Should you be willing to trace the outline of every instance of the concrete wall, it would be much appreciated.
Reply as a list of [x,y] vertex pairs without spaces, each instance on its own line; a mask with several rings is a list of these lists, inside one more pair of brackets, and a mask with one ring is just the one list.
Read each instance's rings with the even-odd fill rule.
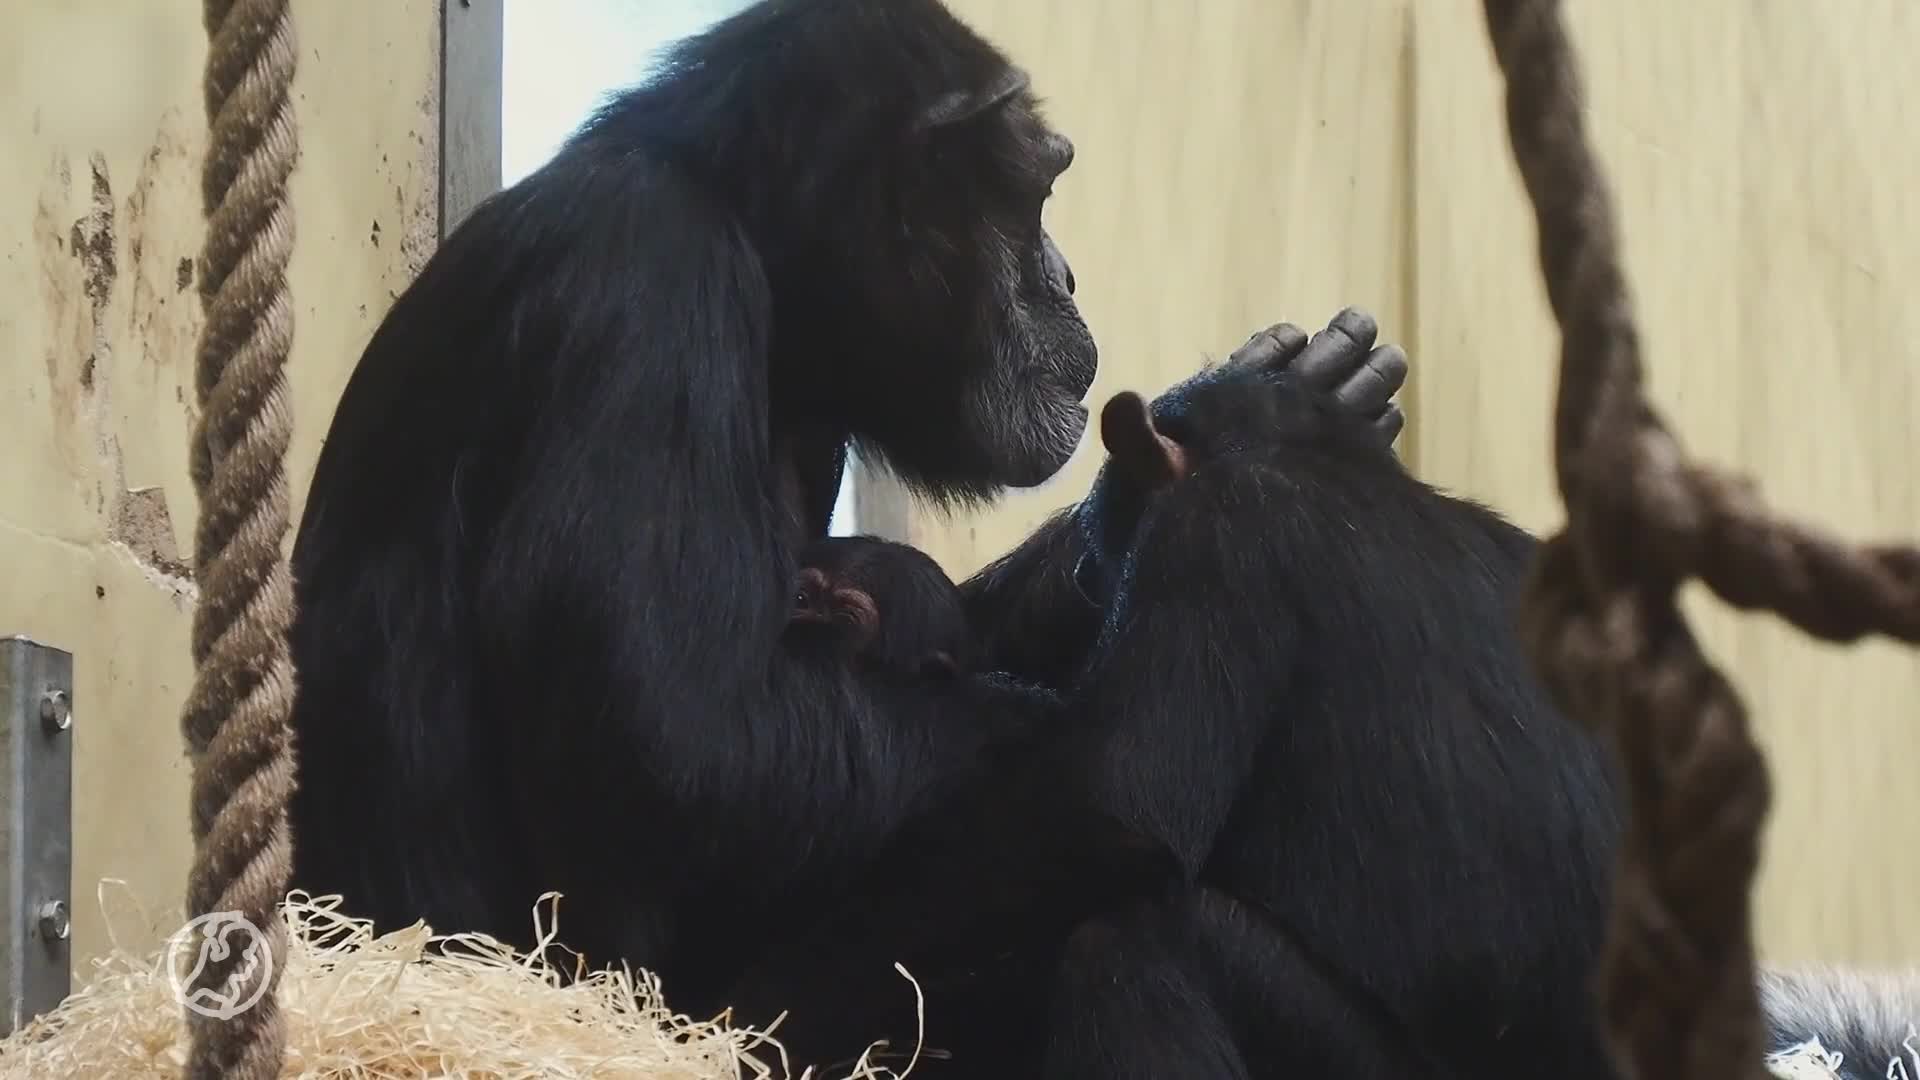
[[[1104,356],[1094,401],[1122,388],[1159,389],[1280,318],[1316,325],[1344,303],[1367,304],[1415,358],[1405,456],[1426,478],[1500,506],[1533,529],[1558,522],[1547,435],[1557,340],[1539,283],[1532,221],[1507,148],[1497,79],[1476,0],[1289,0],[1172,4],[1143,0],[957,0],[955,6],[1025,63],[1080,152],[1047,215],[1071,261]],[[1617,188],[1657,401],[1695,452],[1753,473],[1776,504],[1858,538],[1920,535],[1920,316],[1907,301],[1920,286],[1920,213],[1909,189],[1920,160],[1920,130],[1911,119],[1920,10],[1902,0],[1754,4],[1745,0],[1569,0],[1600,148]],[[1694,597],[1705,640],[1748,697],[1770,752],[1778,789],[1758,907],[1762,945],[1772,959],[1920,960],[1920,782],[1920,657],[1880,643],[1850,650],[1813,644],[1764,617],[1737,617]],[[1083,493],[1099,458],[1092,438],[1064,475],[984,516],[946,522],[916,511],[905,530],[960,574],[1014,545],[1046,513]]]
[[[199,4],[158,4],[145,0],[11,0],[0,46],[0,307],[0,633],[22,633],[75,653],[75,960],[83,968],[108,942],[95,895],[101,879],[125,879],[151,924],[116,899],[115,930],[131,945],[156,926],[169,933],[177,921],[190,846],[179,707],[191,680],[187,635],[193,588],[184,578],[196,511],[186,466],[199,305],[191,280],[202,230],[198,175],[205,134],[200,82],[205,46]],[[294,4],[301,63],[295,89],[303,159],[292,181],[298,234],[290,277],[298,317],[291,374],[296,436],[289,465],[297,507],[338,389],[386,305],[433,246],[437,234],[439,34],[436,0],[390,0],[377,4],[306,0]]]

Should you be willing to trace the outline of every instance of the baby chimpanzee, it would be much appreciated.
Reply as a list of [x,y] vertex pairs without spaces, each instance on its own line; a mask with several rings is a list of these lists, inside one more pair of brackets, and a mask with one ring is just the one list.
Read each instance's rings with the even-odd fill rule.
[[800,553],[801,567],[788,634],[822,637],[849,651],[854,662],[878,671],[922,677],[955,677],[971,669],[970,635],[958,587],[932,558],[908,545],[869,536],[827,538],[813,542]]

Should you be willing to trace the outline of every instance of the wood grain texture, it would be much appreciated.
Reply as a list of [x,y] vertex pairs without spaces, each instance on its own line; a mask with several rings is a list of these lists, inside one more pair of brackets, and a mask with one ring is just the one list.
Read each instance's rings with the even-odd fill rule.
[[[1476,0],[1285,0],[1174,4],[1134,0],[957,0],[955,7],[1027,67],[1080,154],[1047,214],[1080,279],[1082,304],[1103,349],[1095,402],[1120,389],[1157,390],[1272,320],[1316,323],[1347,302],[1369,306],[1415,357],[1404,456],[1429,481],[1491,503],[1536,531],[1558,523],[1547,426],[1558,345],[1539,280],[1534,232],[1508,147],[1492,60]],[[1920,151],[1908,57],[1920,44],[1920,10],[1903,1],[1568,0],[1600,149],[1616,190],[1655,398],[1692,451],[1752,474],[1775,505],[1856,538],[1920,535],[1920,499],[1911,477],[1920,449],[1920,313],[1903,302],[1920,287],[1920,213],[1910,195]],[[1767,960],[1920,963],[1920,657],[1886,645],[1843,649],[1811,643],[1766,617],[1738,617],[1696,594],[1687,600],[1708,647],[1748,698],[1770,754],[1778,791],[1757,907]],[[955,573],[966,573],[1016,543],[1044,513],[1081,495],[1100,459],[1092,437],[1061,477],[984,515],[944,521],[917,512],[910,534]]]

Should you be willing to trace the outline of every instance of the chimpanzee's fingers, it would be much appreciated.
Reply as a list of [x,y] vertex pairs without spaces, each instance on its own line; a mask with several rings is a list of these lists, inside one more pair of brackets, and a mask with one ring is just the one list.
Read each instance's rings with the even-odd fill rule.
[[1254,368],[1263,368],[1277,371],[1285,368],[1309,344],[1309,337],[1304,330],[1290,323],[1281,323],[1255,333],[1248,341],[1230,355],[1222,368],[1236,370]]
[[1341,386],[1365,363],[1378,335],[1378,326],[1373,316],[1363,310],[1350,307],[1340,312],[1302,349],[1289,366],[1289,370],[1315,389],[1325,391]]
[[1380,417],[1372,422],[1372,429],[1382,445],[1390,448],[1404,428],[1405,417],[1399,405],[1390,405]]
[[1403,387],[1408,371],[1408,361],[1404,350],[1396,345],[1384,345],[1375,348],[1368,354],[1361,366],[1333,388],[1333,397],[1345,407],[1363,416],[1374,416],[1387,407],[1396,393]]

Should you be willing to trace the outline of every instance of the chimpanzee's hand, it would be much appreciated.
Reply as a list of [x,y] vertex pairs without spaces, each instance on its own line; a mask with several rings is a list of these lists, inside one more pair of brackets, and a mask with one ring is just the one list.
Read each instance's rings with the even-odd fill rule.
[[1397,345],[1375,346],[1378,328],[1372,316],[1350,307],[1337,314],[1325,329],[1311,337],[1294,324],[1282,323],[1260,331],[1216,367],[1202,371],[1168,389],[1148,406],[1132,393],[1117,394],[1101,413],[1101,428],[1107,449],[1139,465],[1135,478],[1161,483],[1184,475],[1201,464],[1224,454],[1287,442],[1351,441],[1356,437],[1387,449],[1403,428],[1404,416],[1392,399],[1407,377],[1407,356]]
[[1375,345],[1378,333],[1377,321],[1365,311],[1350,307],[1339,312],[1322,331],[1310,338],[1294,324],[1282,323],[1257,333],[1231,355],[1217,373],[1222,378],[1288,371],[1312,389],[1326,394],[1347,410],[1370,421],[1383,445],[1391,445],[1404,426],[1404,413],[1392,399],[1405,383],[1409,364],[1404,350],[1396,345]]
[[1336,315],[1325,329],[1311,338],[1297,326],[1282,323],[1257,333],[1222,364],[1173,386],[1150,405],[1131,391],[1115,395],[1100,412],[1099,428],[1109,459],[1075,514],[1090,545],[1074,571],[1081,593],[1102,604],[1143,512],[1156,492],[1182,479],[1210,459],[1283,440],[1360,435],[1388,449],[1404,426],[1404,416],[1392,400],[1408,374],[1406,353],[1397,346],[1375,346],[1378,325],[1368,313],[1350,307]]

